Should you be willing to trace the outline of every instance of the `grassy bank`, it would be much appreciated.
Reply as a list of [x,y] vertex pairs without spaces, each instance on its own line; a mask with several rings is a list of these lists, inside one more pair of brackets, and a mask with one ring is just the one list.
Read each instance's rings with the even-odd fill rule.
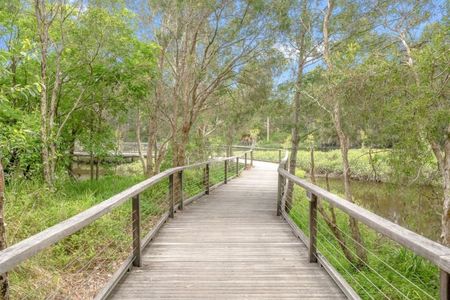
[[[119,207],[78,232],[52,246],[10,271],[11,299],[33,299],[56,298],[83,299],[92,298],[103,286],[117,268],[131,252],[132,238],[131,215],[131,202],[127,201]],[[7,188],[5,213],[8,244],[11,245],[39,232],[97,204],[143,180],[138,162],[116,167],[98,180],[88,180],[78,181],[67,179],[60,179],[53,190],[44,188],[41,182],[33,181],[11,181]],[[164,179],[140,195],[141,209],[141,237],[146,235],[169,206],[169,196],[168,179]],[[204,191],[203,168],[184,171],[183,195],[185,199]],[[210,184],[213,185],[223,180],[223,163],[210,165]],[[231,177],[236,171],[235,166],[230,166],[229,173]]]
[[[350,149],[348,153],[352,179],[371,181],[380,181],[387,182],[396,180],[390,160],[388,149],[370,149]],[[323,151],[319,150],[314,151],[315,172],[319,175],[342,176],[342,159],[340,149]],[[435,164],[433,160],[430,163],[422,167],[418,176],[412,173],[416,183],[432,183],[435,178]],[[278,150],[254,150],[254,159],[278,163],[279,159],[279,154]],[[309,150],[299,150],[297,158],[297,166],[304,172],[309,172],[311,163],[311,156]],[[284,150],[281,155],[284,157]]]

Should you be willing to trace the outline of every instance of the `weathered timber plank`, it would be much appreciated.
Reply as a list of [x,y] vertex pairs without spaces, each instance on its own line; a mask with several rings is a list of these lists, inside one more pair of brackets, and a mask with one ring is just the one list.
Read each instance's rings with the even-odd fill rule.
[[293,234],[289,225],[282,219],[276,216],[276,167],[270,164],[255,162],[255,168],[250,171],[244,171],[240,177],[211,191],[209,195],[195,200],[165,224],[142,254],[142,268],[135,268],[121,281],[111,295],[111,299],[288,299],[345,299],[343,293],[319,264],[309,263],[307,247]]

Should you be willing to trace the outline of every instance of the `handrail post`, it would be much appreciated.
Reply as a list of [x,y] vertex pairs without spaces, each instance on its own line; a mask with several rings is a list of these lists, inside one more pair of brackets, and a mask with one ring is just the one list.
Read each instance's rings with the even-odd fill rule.
[[282,184],[283,176],[280,174],[278,174],[278,187],[277,204],[277,216],[280,216],[282,212],[281,201],[282,203]]
[[441,269],[440,272],[440,299],[443,300],[449,300],[450,298],[450,278],[449,274],[445,271]]
[[210,181],[209,178],[209,163],[206,163],[204,171],[205,177],[204,175],[204,180],[205,194],[207,194],[208,195],[210,191],[209,182]]
[[141,250],[140,229],[140,205],[139,194],[133,197],[132,198],[132,225],[133,247],[133,266],[140,267],[142,266]]
[[278,154],[279,158],[279,162],[281,162],[281,149],[279,149],[278,152],[279,156]]
[[251,162],[250,166],[253,167],[253,150],[250,151],[250,156]]
[[181,170],[178,174],[179,192],[179,209],[182,210],[184,209],[183,189],[183,170]]
[[173,174],[170,174],[169,179],[169,216],[170,218],[174,218],[174,178]]
[[245,152],[244,157],[244,169],[247,169],[247,152]]
[[309,226],[310,234],[309,239],[310,237],[309,244],[309,262],[312,263],[317,262],[316,240],[317,236],[317,196],[313,193],[312,192],[310,200],[309,219]]
[[224,163],[224,183],[227,184],[228,178],[228,160],[225,160]]

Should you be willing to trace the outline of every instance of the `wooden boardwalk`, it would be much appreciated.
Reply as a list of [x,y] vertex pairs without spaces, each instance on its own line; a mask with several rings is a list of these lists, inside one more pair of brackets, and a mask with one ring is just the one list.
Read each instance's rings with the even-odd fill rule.
[[177,212],[176,216],[165,224],[155,239],[143,253],[143,266],[132,270],[117,286],[109,298],[114,299],[341,299],[345,298],[328,274],[317,264],[308,262],[308,251],[304,244],[294,236],[289,225],[276,215],[277,172],[275,164],[255,162],[255,167],[250,171],[244,171],[241,176],[220,187],[186,207],[183,212]]

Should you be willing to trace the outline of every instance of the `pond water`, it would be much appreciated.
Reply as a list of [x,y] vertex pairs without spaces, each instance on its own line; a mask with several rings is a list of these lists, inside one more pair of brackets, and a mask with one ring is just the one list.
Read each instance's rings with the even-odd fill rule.
[[[442,193],[439,187],[419,185],[403,186],[387,183],[381,183],[361,181],[352,181],[351,184],[353,195],[355,202],[365,208],[391,221],[407,228],[417,233],[436,241],[439,241],[442,204]],[[329,178],[329,184],[332,192],[342,195],[344,194],[344,187],[342,178]],[[322,176],[316,179],[318,186],[326,188],[326,180]]]

